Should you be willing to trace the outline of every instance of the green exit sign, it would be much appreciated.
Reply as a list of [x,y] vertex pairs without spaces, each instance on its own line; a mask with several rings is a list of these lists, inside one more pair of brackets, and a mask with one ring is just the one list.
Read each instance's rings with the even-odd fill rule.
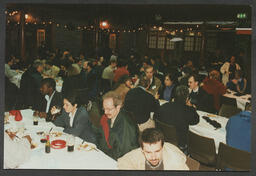
[[237,16],[238,19],[243,19],[247,18],[247,17],[246,13],[238,13]]

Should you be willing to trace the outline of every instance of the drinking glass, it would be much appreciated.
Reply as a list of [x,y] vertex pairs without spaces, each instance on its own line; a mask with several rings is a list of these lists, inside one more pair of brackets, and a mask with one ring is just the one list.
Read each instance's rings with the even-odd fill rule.
[[67,138],[67,151],[69,152],[73,152],[74,150],[75,140],[75,136],[71,135],[68,135]]
[[38,118],[39,118],[37,113],[35,111],[33,114],[33,125],[38,125]]

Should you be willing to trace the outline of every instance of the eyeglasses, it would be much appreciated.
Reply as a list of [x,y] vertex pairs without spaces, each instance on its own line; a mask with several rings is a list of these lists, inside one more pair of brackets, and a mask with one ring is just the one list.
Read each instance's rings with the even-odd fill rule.
[[112,108],[102,108],[104,112],[105,111],[109,112],[115,109],[116,107],[115,106]]

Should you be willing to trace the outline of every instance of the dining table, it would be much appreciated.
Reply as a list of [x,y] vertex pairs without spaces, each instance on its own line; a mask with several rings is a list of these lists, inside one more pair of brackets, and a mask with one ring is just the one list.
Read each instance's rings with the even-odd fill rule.
[[[218,115],[209,113],[202,111],[197,110],[197,112],[199,116],[199,123],[195,125],[190,125],[189,128],[190,131],[202,136],[214,139],[216,151],[217,154],[220,142],[226,144],[226,125],[229,119]],[[213,126],[209,123],[203,118],[204,116],[210,118],[208,119],[213,120],[220,124],[222,126],[219,128],[217,128]]]
[[[66,145],[61,148],[57,148],[52,146],[54,141],[67,141],[71,134],[64,133],[62,127],[57,127],[51,122],[46,122],[46,120],[42,118],[38,118],[38,125],[34,125],[33,120],[33,110],[29,109],[24,110],[20,110],[22,117],[22,121],[15,121],[14,116],[9,116],[4,126],[4,129],[14,132],[19,131],[17,135],[21,136],[30,135],[32,139],[32,144],[36,147],[33,149],[31,149],[31,156],[29,160],[20,165],[19,165],[17,169],[67,169],[90,170],[113,170],[117,169],[117,162],[113,159],[97,148],[95,144],[90,143],[78,137],[74,138],[74,152],[69,152]],[[45,134],[49,134],[51,146],[50,153],[45,153],[45,143],[42,143],[41,140],[46,138]],[[23,128],[23,130],[19,129]]]
[[238,93],[234,91],[228,89],[227,91],[228,92],[224,94],[223,97],[226,98],[224,97],[228,98],[233,99],[236,101],[237,108],[242,109],[240,110],[245,110],[245,107],[247,103],[250,103],[250,100],[252,96],[251,95],[251,94],[238,95]]
[[[214,139],[216,150],[216,154],[218,151],[220,141],[221,142],[225,144],[226,144],[226,125],[228,121],[228,118],[224,117],[214,114],[202,111],[197,110],[197,112],[199,116],[199,123],[195,125],[191,125],[189,126],[189,130],[201,136],[202,136]],[[209,123],[203,118],[204,116],[210,118],[208,119],[214,120],[222,126],[220,128],[216,128]],[[163,100],[159,100],[160,105],[162,105],[168,102],[169,101]],[[152,115],[153,117],[153,114]]]
[[[18,73],[10,79],[11,82],[15,84],[18,88],[20,88],[20,84],[21,82],[22,76],[24,72],[23,70],[17,70],[16,72]],[[61,92],[63,83],[63,79],[60,77],[51,77],[46,75],[42,75],[43,78],[53,78],[56,82],[56,90],[59,92]]]

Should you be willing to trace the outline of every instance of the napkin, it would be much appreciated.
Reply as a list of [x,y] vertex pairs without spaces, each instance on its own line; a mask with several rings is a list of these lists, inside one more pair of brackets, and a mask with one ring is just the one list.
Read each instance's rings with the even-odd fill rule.
[[21,121],[22,120],[22,116],[20,111],[18,110],[13,110],[9,111],[10,114],[14,116],[15,116],[15,120],[17,121]]

